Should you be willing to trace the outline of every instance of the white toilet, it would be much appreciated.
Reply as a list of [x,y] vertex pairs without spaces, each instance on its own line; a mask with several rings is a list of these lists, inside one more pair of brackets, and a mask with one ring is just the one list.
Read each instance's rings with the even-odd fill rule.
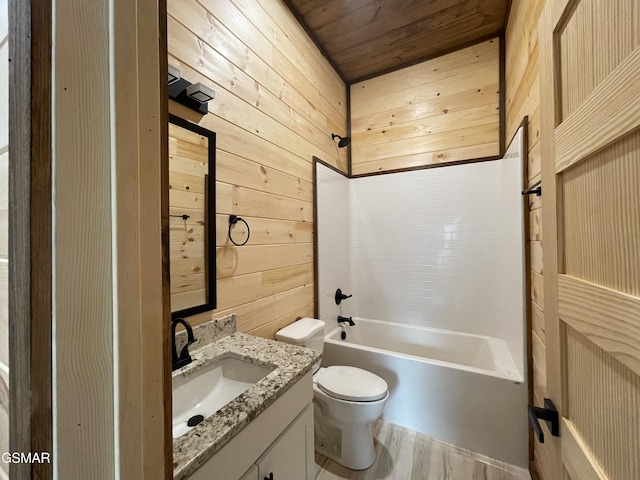
[[[378,376],[365,370],[348,366],[332,366],[321,369],[319,361],[314,367],[313,385],[314,391],[314,414],[315,450],[348,468],[355,470],[366,469],[374,463],[376,457],[371,428],[371,423],[381,416],[389,395],[386,382]],[[276,334],[277,340],[322,351],[324,344],[324,332],[325,322],[317,319],[303,318],[280,330]]]

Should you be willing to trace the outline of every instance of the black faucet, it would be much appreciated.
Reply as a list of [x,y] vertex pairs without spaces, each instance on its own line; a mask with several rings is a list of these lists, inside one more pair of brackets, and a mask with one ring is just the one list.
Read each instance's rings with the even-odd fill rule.
[[340,323],[345,322],[349,323],[350,326],[355,326],[355,322],[352,319],[352,317],[346,317],[338,316],[337,318],[337,322]]
[[[194,336],[193,331],[189,323],[184,318],[177,318],[173,320],[171,325],[172,329],[172,372],[192,362],[192,359],[188,350],[189,345],[193,344],[196,340]],[[176,328],[178,324],[182,324],[185,328],[187,332],[187,342],[182,349],[179,356],[177,352],[176,339]]]
[[335,295],[335,301],[336,305],[338,305],[342,302],[341,301],[352,297],[352,295],[349,295],[343,294],[342,290],[340,288],[336,290]]

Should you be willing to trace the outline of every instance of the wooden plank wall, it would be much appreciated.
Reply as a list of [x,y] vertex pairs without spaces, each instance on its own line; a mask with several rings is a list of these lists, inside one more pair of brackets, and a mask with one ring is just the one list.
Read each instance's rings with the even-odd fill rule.
[[[9,417],[8,413],[9,401],[9,394],[8,387],[9,383],[8,326],[8,172],[9,153],[8,148],[8,54],[9,50],[8,37],[8,14],[6,2],[0,2],[1,9],[0,14],[0,452],[9,452]],[[9,465],[0,461],[0,479],[7,478]]]
[[[529,116],[529,149],[528,180],[529,186],[541,179],[540,132],[540,95],[538,49],[538,21],[546,0],[513,0],[506,30],[506,133],[507,141],[513,136],[524,116]],[[546,366],[542,239],[542,197],[529,196],[530,229],[528,237],[528,245],[531,261],[531,297],[530,302],[532,330],[533,393],[534,404],[541,406],[546,395]],[[550,443],[541,444],[534,441],[534,468],[541,479],[549,479],[556,478],[555,472],[551,472],[548,448]]]
[[495,38],[467,48],[394,72],[352,85],[351,94],[352,174],[361,174],[454,161],[496,156],[500,154],[499,103],[499,39]]
[[[339,150],[331,138],[331,132],[346,136],[347,96],[345,84],[326,61],[281,0],[168,0],[168,37],[169,63],[180,69],[182,76],[192,82],[202,82],[216,90],[216,98],[209,103],[209,114],[202,117],[172,102],[170,112],[195,122],[217,133],[217,310],[188,318],[194,325],[218,315],[233,312],[237,314],[238,330],[272,339],[275,331],[302,316],[311,316],[314,311],[313,276],[313,217],[312,156],[316,156],[347,172],[347,149]],[[243,247],[232,246],[227,237],[229,213],[239,215],[250,224],[251,240]],[[244,239],[242,228],[236,227],[233,234],[237,242]]]
[[[56,2],[51,46],[53,61],[52,79],[59,87],[53,92],[52,141],[55,166],[52,177],[53,205],[53,276],[54,342],[60,355],[54,355],[53,424],[56,446],[53,478],[156,479],[171,478],[171,443],[170,433],[166,386],[170,386],[169,372],[163,332],[168,332],[168,325],[163,323],[161,216],[161,165],[167,165],[166,146],[166,89],[158,80],[167,78],[160,56],[162,29],[167,17],[158,17],[164,6],[156,0],[137,0],[117,3],[107,0],[88,3],[63,0]],[[31,431],[38,431],[33,424],[50,413],[42,412],[43,417],[31,417]],[[95,98],[92,109],[86,109],[86,98]],[[51,475],[33,475],[37,478],[51,478]],[[32,359],[35,345],[31,339]]]
[[208,172],[208,138],[171,123],[169,123],[169,215],[189,215],[188,219],[173,217],[169,218],[171,290],[171,311],[173,312],[205,304],[207,300],[207,293],[205,289],[205,225],[204,220],[206,200],[205,195],[205,176]]

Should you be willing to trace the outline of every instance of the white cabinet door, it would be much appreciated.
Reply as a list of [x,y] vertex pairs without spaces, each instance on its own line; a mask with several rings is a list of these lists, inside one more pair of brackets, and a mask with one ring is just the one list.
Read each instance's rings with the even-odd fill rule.
[[259,470],[259,480],[299,480],[303,479],[312,480],[314,475],[313,470],[313,407],[310,403],[271,446],[257,462]]

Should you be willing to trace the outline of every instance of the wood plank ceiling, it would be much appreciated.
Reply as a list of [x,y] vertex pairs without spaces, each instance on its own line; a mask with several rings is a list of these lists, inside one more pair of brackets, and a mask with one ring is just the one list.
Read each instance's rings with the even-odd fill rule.
[[351,83],[397,69],[423,59],[463,47],[497,32],[503,28],[508,10],[509,0],[286,0],[293,12],[315,38],[347,82]]

